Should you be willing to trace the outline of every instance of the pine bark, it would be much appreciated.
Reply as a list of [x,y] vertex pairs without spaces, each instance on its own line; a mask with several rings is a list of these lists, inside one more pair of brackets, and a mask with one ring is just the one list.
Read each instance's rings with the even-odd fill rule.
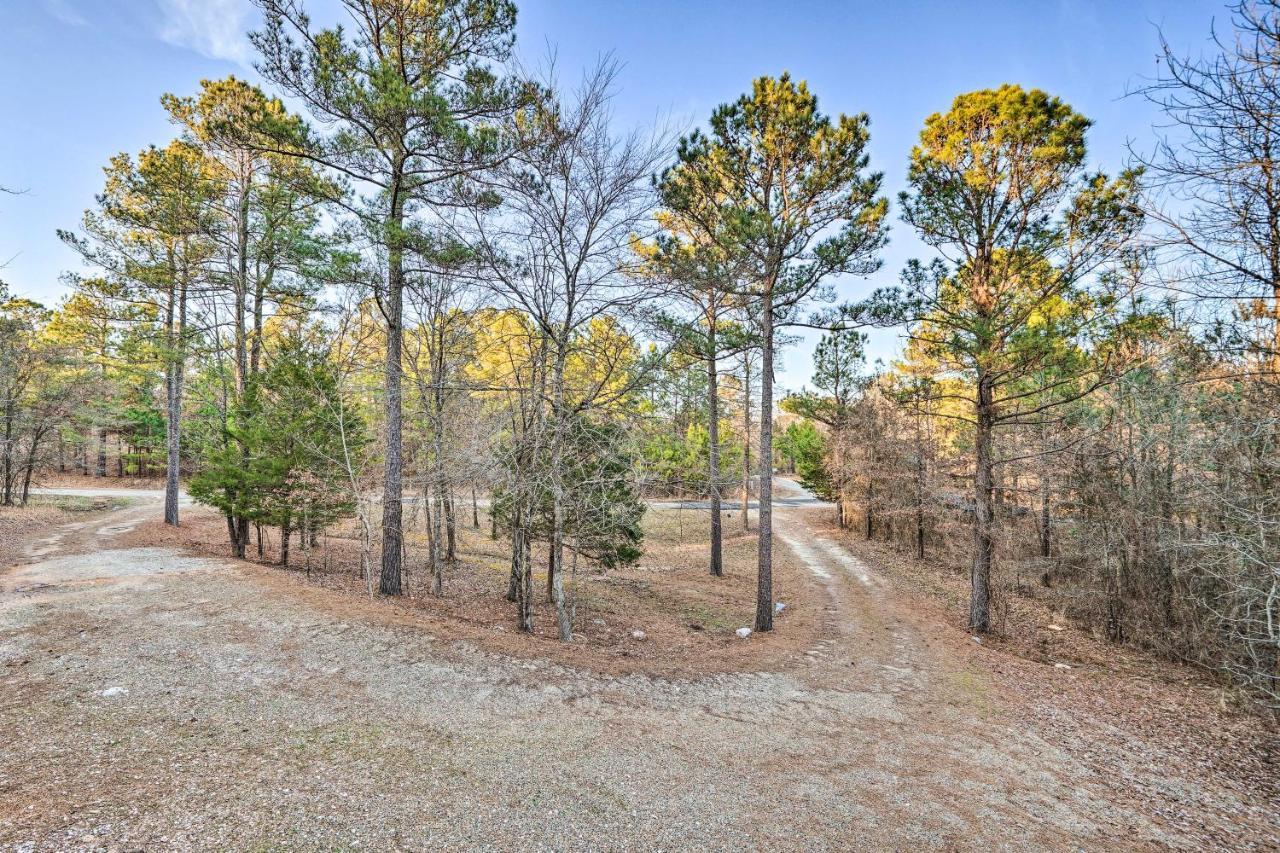
[[993,516],[993,462],[992,449],[995,418],[993,382],[984,367],[978,366],[978,394],[976,406],[974,520],[974,557],[971,572],[971,589],[970,630],[976,634],[986,633],[990,628],[990,581],[994,555]]
[[387,291],[381,305],[387,332],[385,366],[385,445],[380,592],[385,595],[400,595],[402,591],[402,576],[404,544],[402,526],[403,507],[402,480],[402,305],[404,279],[401,229],[403,225],[403,202],[400,196],[402,163],[398,161],[391,191],[391,212],[387,225],[389,231]]
[[716,349],[715,329],[713,324],[709,329],[708,343],[710,350],[707,361],[709,460],[708,468],[710,499],[710,575],[717,577],[723,576],[721,492],[720,487],[718,374],[715,355]]
[[754,628],[758,633],[773,630],[772,559],[772,401],[774,328],[772,286],[771,282],[764,295],[761,320],[762,341],[761,408],[759,439],[759,507],[758,512],[759,528],[757,573],[757,598]]

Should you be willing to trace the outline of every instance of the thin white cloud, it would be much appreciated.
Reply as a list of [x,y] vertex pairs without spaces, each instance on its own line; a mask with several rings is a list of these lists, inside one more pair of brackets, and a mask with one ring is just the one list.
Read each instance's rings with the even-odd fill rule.
[[173,45],[193,50],[207,57],[249,65],[250,47],[246,37],[249,8],[247,0],[157,0],[162,17],[157,35],[164,41]]
[[65,24],[73,26],[87,26],[89,22],[84,16],[80,14],[68,0],[42,0],[42,6],[48,14]]

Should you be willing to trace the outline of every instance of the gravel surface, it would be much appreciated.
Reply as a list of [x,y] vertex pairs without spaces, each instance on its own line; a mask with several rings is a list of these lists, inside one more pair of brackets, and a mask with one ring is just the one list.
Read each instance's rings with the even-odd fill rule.
[[1189,839],[1167,834],[1112,792],[1105,779],[1006,712],[999,691],[921,623],[874,571],[784,513],[779,534],[829,594],[823,638],[781,671],[722,675],[683,681],[595,674],[545,662],[512,660],[425,631],[375,603],[283,583],[269,570],[154,548],[112,548],[112,539],[156,507],[143,498],[132,507],[32,541],[27,562],[0,576],[0,842],[16,849],[261,849],[406,848],[656,850],[695,849],[1097,849],[1192,846]]

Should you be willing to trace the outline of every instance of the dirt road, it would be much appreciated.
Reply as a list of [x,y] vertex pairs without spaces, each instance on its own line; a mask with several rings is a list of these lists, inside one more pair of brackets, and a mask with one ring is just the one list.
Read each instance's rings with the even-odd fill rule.
[[[155,509],[156,497],[131,491],[132,507],[46,533],[29,543],[27,562],[0,575],[0,842],[18,849],[262,848],[729,849],[1089,848],[1194,846],[1115,797],[1115,779],[1079,762],[1008,712],[984,674],[931,639],[932,628],[901,602],[884,578],[808,528],[799,505],[779,513],[779,540],[803,559],[828,594],[825,637],[783,672],[725,675],[678,683],[639,676],[605,677],[538,662],[509,660],[425,632],[381,606],[273,581],[270,570],[150,548],[113,548],[113,539]],[[1115,774],[1159,774],[1139,757]],[[1257,808],[1223,792],[1223,810]]]

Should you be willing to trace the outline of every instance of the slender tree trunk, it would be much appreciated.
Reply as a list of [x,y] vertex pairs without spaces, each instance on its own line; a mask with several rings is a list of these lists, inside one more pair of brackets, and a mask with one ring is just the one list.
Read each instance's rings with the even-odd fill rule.
[[744,350],[743,370],[744,374],[743,395],[743,415],[744,437],[742,456],[742,469],[741,504],[742,512],[741,523],[743,532],[750,532],[749,517],[751,453],[750,446],[751,441],[750,358],[750,350]]
[[438,315],[433,321],[432,336],[435,343],[431,368],[432,393],[431,402],[433,492],[434,496],[430,553],[434,595],[441,595],[443,590],[443,563],[446,558],[452,563],[452,542],[450,540],[447,552],[442,554],[446,537],[452,540],[453,535],[448,485],[444,468],[444,420],[443,413],[444,351],[445,337],[443,328],[444,318]]
[[442,526],[444,514],[443,501],[443,490],[437,481],[431,491],[430,520],[429,556],[431,565],[433,594],[441,595],[443,591]]
[[280,565],[287,568],[289,564],[290,546],[290,541],[292,532],[290,520],[286,520],[281,527],[281,536]]
[[558,570],[563,564],[563,556],[565,529],[565,500],[562,473],[564,434],[567,427],[565,409],[565,375],[568,341],[567,330],[556,343],[557,348],[553,377],[552,409],[553,427],[551,462],[552,475],[553,519],[551,542],[552,562],[556,570],[549,577],[552,596],[556,609],[559,640],[568,642],[571,638],[572,626],[566,604],[562,575]]
[[925,483],[925,471],[923,443],[917,435],[915,512],[916,542],[917,559],[923,560],[925,556],[925,522],[924,505]]
[[709,459],[708,471],[710,499],[710,575],[717,577],[723,576],[722,539],[722,521],[720,477],[718,376],[716,358],[716,344],[714,323],[708,327],[709,356],[707,362]]
[[245,316],[248,288],[250,190],[249,185],[252,180],[251,155],[243,150],[240,154],[240,192],[236,212],[236,265],[234,287],[233,321],[236,394],[237,403],[243,404],[248,381],[248,363]]
[[970,630],[979,635],[990,630],[990,580],[994,557],[993,514],[993,463],[992,450],[994,419],[994,392],[991,379],[981,365],[978,370],[978,397],[976,409],[975,459],[974,556],[971,574]]
[[97,442],[97,450],[95,474],[97,478],[103,478],[106,476],[107,462],[107,429],[101,426],[98,431]]
[[472,518],[473,522],[473,528],[477,530],[480,528],[480,525],[478,513],[478,502],[475,484],[473,483],[471,487]]
[[402,304],[404,278],[401,230],[403,226],[402,202],[399,196],[402,164],[398,164],[391,191],[391,215],[387,224],[390,235],[388,257],[387,293],[382,305],[387,330],[385,369],[386,398],[385,403],[385,445],[380,592],[386,595],[400,595],[404,544],[402,526]]
[[3,454],[3,506],[13,506],[13,466],[14,444],[14,424],[16,416],[15,405],[12,393],[6,396],[5,409],[5,430]]
[[122,479],[124,476],[124,467],[125,445],[122,435],[117,434],[117,478]]
[[445,488],[444,493],[444,498],[446,545],[445,560],[451,564],[456,561],[456,523],[454,497],[451,488]]
[[61,432],[59,432],[58,439],[58,467],[59,473],[65,473],[66,469],[65,460],[65,443]]
[[1051,512],[1048,476],[1042,471],[1040,489],[1040,508],[1039,512],[1040,518],[1040,556],[1046,559],[1050,557],[1052,544],[1051,537]]
[[533,596],[531,562],[531,545],[527,531],[523,528],[525,513],[520,511],[513,527],[513,576],[515,580],[515,598],[517,605],[517,618],[519,631],[533,632],[532,609],[532,600]]
[[547,601],[551,603],[555,603],[555,594],[554,589],[557,570],[556,554],[553,545],[549,545],[548,550],[548,566],[545,591]]
[[[235,390],[234,405],[240,414],[248,415],[250,371],[245,317],[249,287],[249,234],[250,188],[252,180],[252,160],[249,152],[240,151],[240,192],[236,212],[236,266],[233,287],[234,292],[233,317]],[[247,548],[249,529],[248,519],[235,517],[228,521],[235,555],[243,560]],[[240,440],[241,462],[247,469],[250,463],[249,447]],[[262,310],[260,305],[255,305],[255,312]]]
[[181,415],[185,369],[185,325],[187,305],[187,287],[185,269],[181,276],[181,281],[176,284],[177,294],[171,293],[168,306],[168,326],[170,350],[167,361],[167,412],[166,439],[167,459],[164,515],[165,523],[174,526],[179,526],[179,494]]
[[45,428],[41,427],[33,432],[23,467],[23,480],[21,494],[21,504],[25,506],[29,500],[30,487],[39,446],[45,434]]
[[23,480],[21,494],[21,504],[25,506],[29,500],[30,488],[34,467],[34,459],[29,457],[23,473]]
[[772,281],[764,294],[761,315],[762,346],[761,393],[761,412],[759,438],[760,475],[758,516],[759,520],[757,598],[754,628],[758,632],[771,631],[773,626],[772,559],[772,402],[774,329]]

